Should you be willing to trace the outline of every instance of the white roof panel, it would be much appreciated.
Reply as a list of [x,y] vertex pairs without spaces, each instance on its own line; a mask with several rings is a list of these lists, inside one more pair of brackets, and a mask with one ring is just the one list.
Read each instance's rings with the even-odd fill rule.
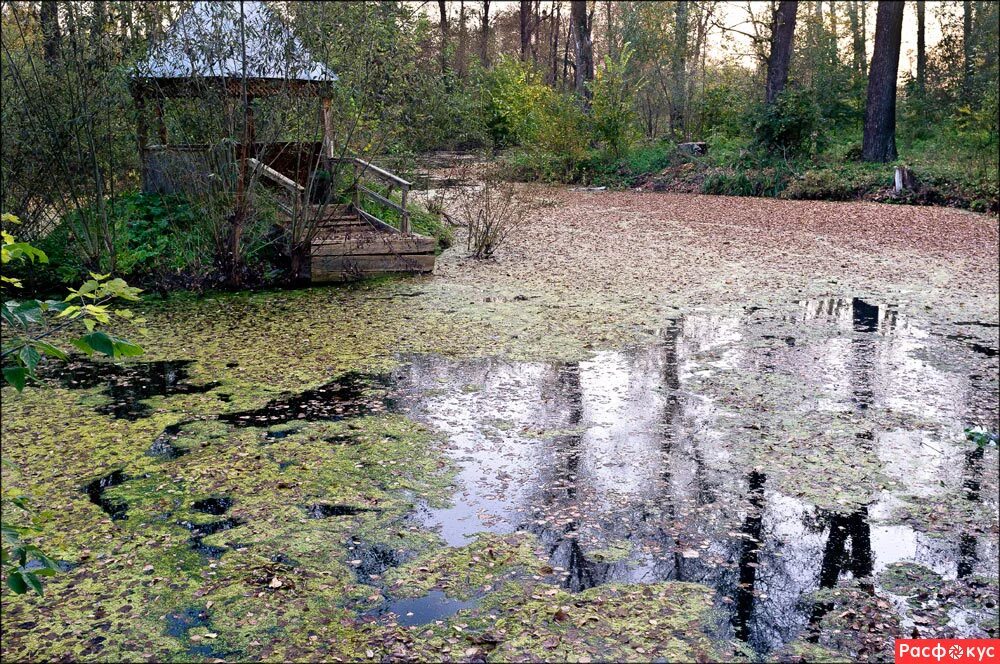
[[[209,77],[242,78],[244,74],[242,53],[243,43],[241,36],[241,4],[238,0],[218,1],[199,0],[172,24],[163,38],[151,47],[147,58],[136,67],[135,76],[142,78],[192,78]],[[246,78],[251,79],[270,79],[320,82],[338,81],[337,75],[324,65],[314,61],[309,53],[286,25],[263,1],[244,1],[242,23],[246,49]]]

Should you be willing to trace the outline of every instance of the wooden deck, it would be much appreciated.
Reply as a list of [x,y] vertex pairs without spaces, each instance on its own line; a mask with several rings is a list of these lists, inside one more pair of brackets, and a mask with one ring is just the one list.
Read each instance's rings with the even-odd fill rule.
[[[265,180],[278,187],[287,196],[279,207],[288,222],[307,220],[314,231],[310,246],[309,277],[312,283],[347,281],[381,274],[416,273],[430,273],[434,270],[437,240],[412,232],[406,203],[410,183],[372,164],[357,159],[332,161],[348,161],[354,169],[353,202],[349,204],[308,205],[304,201],[306,188],[302,184],[254,159],[252,164]],[[399,230],[365,210],[363,204],[367,200],[396,211],[401,219]],[[388,185],[391,190],[384,195],[361,184],[365,177],[375,178]],[[394,186],[401,191],[401,203],[397,203],[388,196]]]
[[390,273],[430,273],[434,270],[436,239],[415,233],[403,233],[388,225],[375,223],[362,218],[357,214],[341,214],[323,221],[323,227],[311,243],[310,278],[313,283],[344,281]]

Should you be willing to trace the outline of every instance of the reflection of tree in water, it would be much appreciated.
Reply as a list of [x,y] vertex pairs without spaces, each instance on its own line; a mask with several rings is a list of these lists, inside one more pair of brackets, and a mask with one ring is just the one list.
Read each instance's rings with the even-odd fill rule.
[[[967,500],[976,503],[980,502],[980,485],[981,463],[985,448],[977,446],[974,450],[964,452],[963,488],[965,491]],[[977,538],[972,533],[964,532],[960,535],[959,548],[959,557],[957,573],[958,578],[966,578],[972,574],[978,559],[977,544]]]
[[[612,564],[593,561],[586,557],[578,541],[578,520],[572,519],[563,524],[543,524],[533,523],[525,529],[536,534],[546,547],[550,559],[554,565],[564,568],[568,573],[561,584],[566,588],[575,592],[606,582]],[[543,492],[543,516],[552,516],[560,508],[571,509],[569,504],[575,502],[578,496],[577,486],[582,440],[582,434],[576,431],[552,438],[557,465],[555,481],[546,486]],[[575,430],[583,421],[583,394],[581,384],[579,362],[570,362],[557,367],[557,388],[561,402],[567,405],[566,425],[568,429]]]
[[749,626],[753,611],[755,585],[759,563],[759,553],[762,542],[763,528],[764,486],[767,476],[755,470],[748,475],[748,500],[750,504],[745,521],[741,530],[743,537],[738,566],[739,576],[736,597],[736,611],[734,615],[734,625],[737,638],[746,642],[750,641]]

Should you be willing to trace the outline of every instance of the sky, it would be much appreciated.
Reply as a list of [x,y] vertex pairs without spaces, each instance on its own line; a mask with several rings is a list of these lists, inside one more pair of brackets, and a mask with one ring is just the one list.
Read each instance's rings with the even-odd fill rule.
[[[904,18],[899,72],[903,73],[915,70],[917,29],[916,2],[906,2]],[[937,15],[941,10],[951,13],[961,12],[960,2],[941,2],[927,1],[926,6],[926,43],[929,50],[941,39],[940,23]],[[728,48],[720,30],[715,30],[708,43],[710,57],[721,58],[727,54],[727,48],[738,53],[749,53],[750,39],[731,32]],[[721,24],[742,30],[747,27],[747,1],[718,2],[717,11]],[[867,28],[867,49],[870,58],[875,27],[876,1],[863,2],[868,13]],[[503,12],[518,11],[519,5],[518,0],[494,0],[490,5],[491,17]],[[475,0],[465,0],[466,10],[479,13],[482,3]],[[422,8],[436,18],[438,10],[436,2],[424,2]],[[846,2],[837,2],[839,19],[846,26]],[[812,11],[812,3],[801,2],[799,12]],[[459,2],[450,2],[449,11],[457,16]],[[741,58],[749,66],[754,65],[752,57],[748,55]],[[757,12],[768,2],[754,2]],[[849,43],[842,39],[841,48],[848,52]],[[568,14],[568,2],[564,2],[563,12]],[[603,6],[594,14],[601,17]],[[831,3],[824,0],[824,11]],[[598,5],[603,5],[604,0],[598,0]],[[543,7],[552,3],[544,2]]]

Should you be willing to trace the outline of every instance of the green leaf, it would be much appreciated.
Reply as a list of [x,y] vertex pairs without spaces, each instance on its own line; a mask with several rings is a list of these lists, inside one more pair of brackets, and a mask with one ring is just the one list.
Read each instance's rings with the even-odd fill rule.
[[89,356],[94,354],[95,349],[90,346],[83,338],[78,338],[70,341],[71,344],[82,352]]
[[7,582],[8,587],[16,594],[24,594],[27,590],[27,584],[22,576],[22,572],[18,571],[13,571],[9,574]]
[[115,338],[113,342],[115,353],[115,357],[126,357],[142,355],[144,351],[142,347],[124,340]]
[[39,596],[43,595],[43,590],[42,585],[36,574],[29,572],[24,572],[22,575],[27,583]]
[[27,369],[28,375],[33,375],[36,367],[41,358],[40,353],[31,345],[26,345],[19,351],[18,356],[21,362]]
[[81,337],[82,342],[83,341],[95,351],[110,357],[115,357],[114,340],[109,335],[103,332],[94,332]]
[[33,341],[32,345],[47,355],[63,360],[68,359],[68,355],[63,351],[57,347],[47,342],[41,341]]
[[18,366],[3,367],[3,373],[5,380],[19,392],[23,391],[25,384],[27,375],[27,371],[24,367]]

